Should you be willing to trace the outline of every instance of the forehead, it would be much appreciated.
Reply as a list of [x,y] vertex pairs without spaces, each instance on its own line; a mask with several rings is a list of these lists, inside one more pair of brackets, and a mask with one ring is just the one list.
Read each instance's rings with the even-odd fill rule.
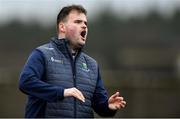
[[67,18],[69,20],[78,20],[76,19],[80,20],[87,21],[87,18],[85,14],[80,12],[76,10],[72,10],[69,14]]

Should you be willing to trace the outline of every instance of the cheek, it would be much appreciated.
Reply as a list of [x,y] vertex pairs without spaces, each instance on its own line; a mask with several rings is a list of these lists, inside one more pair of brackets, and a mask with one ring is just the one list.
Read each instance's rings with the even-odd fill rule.
[[77,28],[72,26],[73,27],[68,28],[68,33],[69,35],[73,35],[77,34]]

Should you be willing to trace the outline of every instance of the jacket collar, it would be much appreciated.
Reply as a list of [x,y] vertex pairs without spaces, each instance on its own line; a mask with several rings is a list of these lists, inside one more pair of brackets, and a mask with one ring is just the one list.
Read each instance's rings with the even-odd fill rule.
[[[72,59],[72,55],[71,50],[68,44],[69,44],[69,41],[66,39],[59,39],[56,37],[52,37],[50,40],[50,41],[54,46],[58,48],[58,50],[59,50],[66,56],[70,56]],[[78,52],[76,56],[80,56],[79,55],[82,51],[83,48],[81,48]]]

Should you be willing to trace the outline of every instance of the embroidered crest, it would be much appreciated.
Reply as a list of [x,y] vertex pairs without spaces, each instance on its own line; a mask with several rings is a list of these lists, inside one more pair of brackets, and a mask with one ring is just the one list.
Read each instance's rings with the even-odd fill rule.
[[89,70],[86,63],[82,63],[82,70],[86,71],[87,72],[91,71]]

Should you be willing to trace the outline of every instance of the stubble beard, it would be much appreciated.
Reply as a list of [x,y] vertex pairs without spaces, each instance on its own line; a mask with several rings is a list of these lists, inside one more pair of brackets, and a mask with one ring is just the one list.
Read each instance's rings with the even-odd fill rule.
[[[83,44],[80,40],[81,40],[83,39],[70,39],[72,40],[68,39],[69,42],[68,43],[69,45],[72,49],[77,51],[78,50],[82,49],[84,47],[85,43],[85,40]],[[74,40],[75,42],[72,41]]]

